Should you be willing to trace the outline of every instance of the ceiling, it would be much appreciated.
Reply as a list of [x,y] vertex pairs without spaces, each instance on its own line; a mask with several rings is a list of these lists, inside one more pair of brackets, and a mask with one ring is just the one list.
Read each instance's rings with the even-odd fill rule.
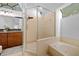
[[24,8],[25,12],[27,9],[27,14],[30,16],[36,16],[37,10],[37,6],[38,8],[38,13],[40,17],[40,14],[43,15],[45,15],[49,12],[53,11],[53,12],[57,9],[63,5],[65,4],[63,3],[20,3],[20,4],[23,10]]
[[39,6],[43,7],[52,11],[56,10],[58,8],[63,5],[65,4],[63,3],[22,3],[20,4],[25,5],[25,8],[31,8]]
[[5,8],[18,11],[22,11],[22,8],[24,7],[20,7],[20,5],[24,5],[26,9],[27,8],[31,8],[34,7],[39,6],[43,7],[52,11],[56,10],[57,8],[65,4],[63,3],[0,3],[0,8]]
[[46,8],[50,10],[54,10],[61,6],[62,5],[64,4],[62,3],[28,3],[27,6],[27,8],[36,6],[40,6]]
[[18,11],[22,11],[18,3],[0,3],[0,8],[5,8]]
[[72,3],[72,4],[62,9],[62,11],[63,17],[66,17],[74,14],[79,13],[79,3]]

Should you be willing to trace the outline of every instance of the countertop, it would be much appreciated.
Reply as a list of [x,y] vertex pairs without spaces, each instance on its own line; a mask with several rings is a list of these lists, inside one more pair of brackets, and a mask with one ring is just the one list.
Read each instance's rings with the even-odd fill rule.
[[0,31],[0,33],[4,33],[15,32],[23,32],[21,31]]

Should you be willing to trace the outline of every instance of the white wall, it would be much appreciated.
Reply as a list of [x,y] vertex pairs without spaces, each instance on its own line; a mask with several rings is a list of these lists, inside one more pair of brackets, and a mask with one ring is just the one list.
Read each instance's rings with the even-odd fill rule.
[[54,14],[55,16],[54,12],[48,12],[45,16],[39,17],[38,18],[38,39],[46,38],[50,37],[55,36],[55,18]]
[[57,8],[55,12],[56,12],[56,37],[60,37],[61,35],[60,31],[61,33],[61,24],[62,14],[60,10],[70,5],[71,5],[71,3],[67,3],[65,4],[64,4],[61,6]]
[[62,14],[59,8],[58,10],[57,8],[56,13],[56,37],[60,37],[61,33],[60,34],[61,29],[60,31],[61,25]]
[[79,12],[78,14],[72,15],[68,17],[63,18],[62,21],[61,34],[62,37],[65,37],[75,39],[79,39]]

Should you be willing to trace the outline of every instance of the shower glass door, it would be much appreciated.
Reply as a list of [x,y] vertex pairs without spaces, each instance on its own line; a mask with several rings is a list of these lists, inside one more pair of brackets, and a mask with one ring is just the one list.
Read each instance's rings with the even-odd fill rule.
[[39,6],[38,8],[37,6],[38,17],[37,21],[38,21],[37,25],[38,23],[37,30],[37,55],[42,56],[49,55],[47,54],[48,50],[48,46],[49,42],[52,42],[52,40],[55,36],[55,23],[54,16],[54,12],[53,12],[46,8]]
[[27,11],[27,19],[26,28],[27,26],[26,33],[26,40],[25,44],[26,48],[23,50],[25,50],[24,54],[25,56],[30,55],[31,56],[32,55],[36,55],[37,51],[37,41],[36,43],[37,39],[37,8],[28,8]]
[[26,56],[30,55],[31,56],[36,56],[39,55],[37,56],[41,55],[43,56],[44,55],[48,55],[46,54],[47,52],[48,43],[51,42],[49,41],[53,39],[51,38],[55,36],[55,24],[54,17],[54,13],[48,9],[38,6],[37,7],[31,8],[27,8],[27,11],[26,9],[27,12],[26,13],[27,17],[26,15],[27,19],[26,26],[27,27],[26,32],[26,40],[24,45],[25,47],[24,51],[24,55]]

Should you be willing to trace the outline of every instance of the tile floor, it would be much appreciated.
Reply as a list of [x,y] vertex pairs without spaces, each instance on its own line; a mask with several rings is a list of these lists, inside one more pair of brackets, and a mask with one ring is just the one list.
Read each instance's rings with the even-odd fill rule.
[[[32,43],[27,44],[27,48],[25,52],[23,54],[23,46],[19,46],[8,48],[2,51],[1,56],[23,56],[21,55],[26,56],[32,56],[32,54],[34,56],[35,55],[36,51],[36,42],[32,42]],[[34,54],[33,54],[33,53],[34,53]]]
[[22,49],[23,51],[22,46],[15,46],[17,47],[8,48],[2,51],[1,57],[2,56],[21,56],[22,54]]

